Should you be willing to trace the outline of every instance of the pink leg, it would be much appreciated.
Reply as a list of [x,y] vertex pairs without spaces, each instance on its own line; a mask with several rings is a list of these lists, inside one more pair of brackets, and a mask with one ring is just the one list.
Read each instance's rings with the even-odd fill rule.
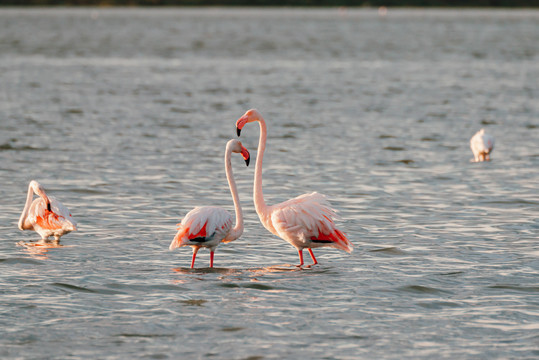
[[211,251],[210,254],[210,268],[213,268],[214,255],[214,251]]
[[191,265],[191,269],[193,269],[194,268],[195,260],[197,253],[199,249],[199,247],[193,247],[193,252]]
[[298,249],[298,253],[300,261],[300,264],[296,266],[300,267],[304,265],[303,257],[303,253],[302,250]]
[[312,249],[309,248],[308,250],[313,261],[313,265],[319,264],[318,263],[316,259],[312,250]]

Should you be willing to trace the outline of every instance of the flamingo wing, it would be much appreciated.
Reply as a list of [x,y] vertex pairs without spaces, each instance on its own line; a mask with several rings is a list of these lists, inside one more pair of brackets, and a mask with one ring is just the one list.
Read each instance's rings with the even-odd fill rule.
[[52,212],[59,216],[61,218],[63,218],[64,224],[64,225],[68,225],[65,223],[70,223],[75,229],[77,225],[77,224],[68,208],[59,201],[54,197],[49,195],[49,199],[51,203],[51,208]]
[[228,234],[233,224],[233,219],[229,212],[220,207],[197,207],[189,212],[178,226],[178,231],[170,246],[170,250],[182,246],[194,245],[207,246],[217,246],[220,241]]
[[68,232],[76,230],[76,223],[68,209],[54,197],[49,196],[49,200],[51,204],[51,210],[49,211],[44,200],[40,198],[33,201],[29,217],[30,221],[37,227],[47,232],[55,233],[62,232]]
[[279,236],[295,243],[299,243],[299,247],[325,246],[332,246],[350,252],[352,251],[352,245],[343,233],[336,229],[334,221],[336,217],[336,211],[331,206],[325,195],[314,192],[310,194],[305,194],[277,205],[274,205],[271,217],[272,223]]

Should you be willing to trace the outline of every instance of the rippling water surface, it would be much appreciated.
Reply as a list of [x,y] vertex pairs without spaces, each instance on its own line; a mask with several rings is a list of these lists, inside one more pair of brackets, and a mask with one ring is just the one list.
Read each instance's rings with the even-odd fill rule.
[[[539,11],[497,11],[391,10],[382,18],[375,10],[221,9],[60,9],[0,9],[0,197],[0,357],[43,359],[207,358],[212,359],[306,359],[533,358],[539,356],[539,132]],[[266,116],[269,133],[264,169],[265,196],[270,204],[314,190],[327,194],[342,217],[339,224],[356,246],[352,255],[332,249],[317,250],[319,266],[297,270],[296,250],[261,227],[251,202],[253,166],[246,168],[237,156],[233,162],[246,217],[244,237],[217,249],[215,269],[208,269],[208,251],[200,251],[196,270],[188,270],[191,250],[167,251],[178,221],[195,205],[218,205],[233,210],[223,170],[224,145],[235,136],[235,120],[254,106]],[[37,234],[16,229],[29,181],[35,178],[72,210],[80,229],[62,238],[63,247],[39,250],[26,244],[38,239]],[[470,163],[469,138],[483,126],[497,141],[491,163]],[[247,125],[241,136],[244,144],[256,159],[258,125]]]

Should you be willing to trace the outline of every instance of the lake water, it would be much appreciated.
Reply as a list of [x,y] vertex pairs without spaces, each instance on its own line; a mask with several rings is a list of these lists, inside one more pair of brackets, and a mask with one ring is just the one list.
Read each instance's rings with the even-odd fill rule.
[[[0,198],[0,358],[7,359],[445,359],[538,358],[539,351],[539,10],[393,10],[382,16],[372,9],[0,9]],[[267,232],[259,222],[251,200],[254,165],[247,168],[237,155],[232,161],[246,218],[243,238],[217,248],[214,269],[208,269],[208,250],[199,252],[195,271],[189,269],[191,249],[167,251],[179,220],[196,205],[218,205],[234,211],[223,170],[224,146],[235,134],[235,122],[248,108],[257,108],[266,118],[269,134],[264,167],[265,199],[270,205],[312,190],[326,194],[342,217],[338,224],[356,246],[352,255],[333,249],[315,250],[321,265],[298,270],[296,249]],[[63,247],[39,250],[19,245],[40,239],[37,233],[17,230],[29,180],[37,179],[72,211],[80,230],[62,237]],[[471,163],[470,137],[483,127],[497,139],[491,163]],[[259,126],[247,125],[240,137],[255,161]]]

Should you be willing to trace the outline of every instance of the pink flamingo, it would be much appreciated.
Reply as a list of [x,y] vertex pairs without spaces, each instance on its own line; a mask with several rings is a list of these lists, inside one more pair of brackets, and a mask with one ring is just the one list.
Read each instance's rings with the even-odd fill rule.
[[191,268],[194,267],[195,260],[197,253],[202,246],[210,249],[210,267],[213,267],[214,253],[217,246],[222,242],[228,243],[239,238],[243,232],[243,214],[232,169],[231,160],[231,153],[241,153],[248,167],[251,156],[247,149],[243,147],[240,141],[233,139],[228,142],[226,146],[225,157],[225,164],[226,174],[235,207],[236,223],[232,228],[233,219],[229,212],[221,208],[209,206],[201,207],[196,207],[187,214],[178,225],[178,231],[170,245],[169,250],[184,246],[191,246],[193,249]]
[[352,244],[342,232],[337,229],[334,223],[336,212],[331,206],[325,195],[314,192],[310,194],[305,194],[281,203],[269,206],[265,202],[262,190],[262,162],[265,149],[267,134],[266,124],[261,114],[255,108],[246,112],[236,123],[238,137],[246,123],[259,121],[260,133],[254,180],[254,203],[256,211],[264,227],[272,233],[293,245],[297,249],[300,262],[299,267],[303,266],[303,249],[308,249],[314,265],[318,263],[311,248],[326,247],[333,247],[350,253],[353,249]]
[[484,129],[481,129],[471,138],[470,142],[470,146],[474,156],[473,162],[490,161],[490,153],[492,152],[494,145],[494,138],[490,135],[486,133]]
[[[60,242],[60,237],[72,231],[77,230],[77,225],[68,209],[53,196],[47,196],[42,186],[37,181],[32,180],[29,185],[27,194],[27,198],[25,206],[19,220],[18,226],[20,230],[34,230],[42,237],[42,241],[46,242],[50,236],[54,236],[56,242]],[[34,193],[40,197],[33,200]]]

